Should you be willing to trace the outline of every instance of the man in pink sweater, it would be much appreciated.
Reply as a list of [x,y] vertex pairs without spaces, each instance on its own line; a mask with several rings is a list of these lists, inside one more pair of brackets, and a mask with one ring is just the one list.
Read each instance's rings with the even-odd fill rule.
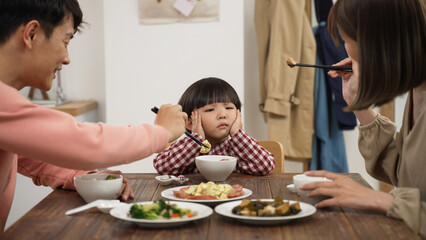
[[[67,46],[82,22],[82,13],[77,0],[9,0],[0,2],[0,207],[0,231],[3,231],[13,198],[17,172],[32,178],[35,184],[48,186],[55,188],[74,189],[73,176],[86,173],[93,169],[106,167],[133,162],[165,149],[170,141],[175,140],[184,133],[186,117],[179,105],[163,105],[158,112],[155,125],[143,124],[135,126],[117,126],[99,123],[77,123],[73,117],[67,114],[32,104],[20,94],[19,90],[26,86],[49,90],[55,77],[55,72],[70,63]],[[129,197],[132,191],[127,190],[124,194],[123,200]]]

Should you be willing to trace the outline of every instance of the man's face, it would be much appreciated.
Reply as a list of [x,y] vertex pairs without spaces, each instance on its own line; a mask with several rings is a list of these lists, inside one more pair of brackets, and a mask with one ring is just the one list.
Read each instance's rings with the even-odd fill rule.
[[47,39],[42,30],[38,32],[38,40],[34,44],[32,53],[34,64],[30,71],[33,71],[27,73],[30,82],[28,86],[39,88],[46,91],[51,88],[53,79],[55,78],[56,71],[61,70],[63,64],[68,65],[70,62],[68,51],[68,45],[74,34],[74,29],[72,16],[67,16],[62,24],[57,26],[52,33],[49,39]]

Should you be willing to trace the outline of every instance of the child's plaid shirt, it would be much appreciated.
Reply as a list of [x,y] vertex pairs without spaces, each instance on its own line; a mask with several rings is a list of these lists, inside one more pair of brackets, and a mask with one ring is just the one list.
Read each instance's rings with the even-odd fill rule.
[[[274,156],[261,146],[260,146],[256,140],[240,129],[235,135],[212,147],[210,151],[206,154],[200,153],[200,146],[194,141],[188,137],[181,138],[172,143],[167,149],[158,154],[154,160],[154,166],[159,174],[180,175],[178,174],[194,173],[198,172],[195,163],[195,157],[201,155],[221,155],[234,156],[238,158],[235,172],[256,175],[265,175],[274,169],[275,165]],[[193,132],[193,136],[201,141],[205,140],[198,134]]]

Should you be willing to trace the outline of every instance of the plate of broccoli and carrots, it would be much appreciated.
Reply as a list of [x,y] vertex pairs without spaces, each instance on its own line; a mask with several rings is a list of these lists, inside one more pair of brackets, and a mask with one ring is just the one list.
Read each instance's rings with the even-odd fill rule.
[[205,218],[211,215],[214,211],[209,207],[201,204],[186,202],[181,202],[158,200],[157,201],[141,202],[124,205],[113,209],[109,212],[112,216],[126,221],[133,222],[144,227],[150,227],[161,228],[178,226],[193,221]]

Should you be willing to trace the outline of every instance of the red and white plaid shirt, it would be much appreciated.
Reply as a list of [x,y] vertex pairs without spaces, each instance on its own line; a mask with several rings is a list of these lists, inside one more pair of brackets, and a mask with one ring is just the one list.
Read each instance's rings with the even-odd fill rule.
[[[240,129],[235,135],[212,147],[210,151],[206,154],[200,153],[200,146],[194,141],[188,137],[181,138],[172,143],[167,149],[158,154],[154,160],[154,166],[159,174],[164,174],[175,175],[198,172],[195,163],[195,157],[201,155],[221,155],[234,156],[238,158],[236,168],[234,172],[256,175],[265,175],[274,169],[275,165],[274,156],[261,146],[260,146],[256,140]],[[205,140],[198,134],[193,132],[193,136],[201,141]]]

